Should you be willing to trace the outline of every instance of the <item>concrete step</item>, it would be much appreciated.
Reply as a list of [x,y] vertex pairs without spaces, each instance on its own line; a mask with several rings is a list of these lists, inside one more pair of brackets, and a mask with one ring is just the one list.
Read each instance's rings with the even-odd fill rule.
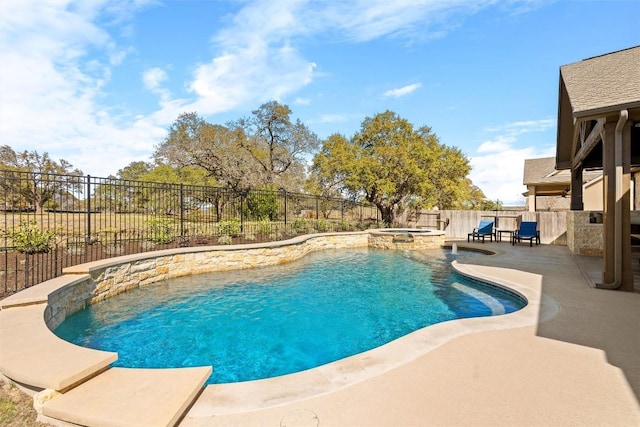
[[11,379],[31,387],[61,391],[71,388],[106,369],[117,359],[117,353],[95,350],[74,345],[57,337],[46,325],[44,320],[47,303],[5,308],[0,311],[0,372]]
[[112,368],[96,377],[65,393],[53,398],[42,405],[43,422],[48,417],[83,426],[117,427],[152,426],[174,426],[179,422],[203,389],[205,383],[212,371],[212,367],[197,367],[195,368],[161,369],[144,369]]

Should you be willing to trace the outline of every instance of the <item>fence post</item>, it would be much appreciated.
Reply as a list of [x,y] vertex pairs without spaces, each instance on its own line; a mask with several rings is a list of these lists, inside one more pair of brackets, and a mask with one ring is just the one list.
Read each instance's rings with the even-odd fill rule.
[[286,231],[287,221],[287,216],[288,212],[287,207],[287,192],[284,188],[281,189],[284,196],[284,223],[285,229]]
[[246,190],[241,190],[240,193],[241,200],[240,201],[240,220],[241,224],[240,228],[241,232],[244,232],[244,201],[245,197],[248,193],[248,191]]
[[184,184],[180,183],[179,199],[180,207],[180,236],[184,238]]
[[87,179],[86,186],[86,190],[87,198],[86,196],[87,204],[87,208],[86,215],[87,219],[86,224],[86,231],[85,244],[90,246],[91,242],[91,231],[92,233],[91,226],[91,176],[87,174],[86,179]]

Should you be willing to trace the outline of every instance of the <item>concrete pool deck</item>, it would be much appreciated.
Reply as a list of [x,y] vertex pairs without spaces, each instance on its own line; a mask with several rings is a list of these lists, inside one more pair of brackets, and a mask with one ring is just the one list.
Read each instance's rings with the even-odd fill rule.
[[[454,321],[426,328],[389,345],[340,362],[289,376],[254,382],[207,386],[179,424],[183,426],[264,425],[381,426],[427,425],[509,426],[518,425],[547,426],[582,425],[640,426],[640,409],[637,398],[640,394],[640,294],[593,289],[590,282],[599,268],[599,258],[573,257],[566,247],[544,245],[532,248],[527,245],[512,246],[506,243],[467,244],[460,241],[459,245],[493,250],[497,255],[458,259],[457,268],[464,273],[514,286],[532,302],[523,312],[489,318]],[[167,377],[147,389],[131,390],[136,399],[123,409],[107,402],[118,395],[123,383],[133,389],[138,380],[124,369],[112,368],[67,393],[67,399],[56,398],[42,405],[50,408],[49,415],[84,412],[93,425],[124,425],[137,417],[140,423],[175,387],[175,378]],[[75,418],[74,422],[82,424],[83,418]]]

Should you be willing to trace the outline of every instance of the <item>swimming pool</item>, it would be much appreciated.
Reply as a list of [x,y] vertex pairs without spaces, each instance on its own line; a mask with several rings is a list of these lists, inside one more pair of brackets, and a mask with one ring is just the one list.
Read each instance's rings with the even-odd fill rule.
[[208,383],[237,382],[277,376],[308,369],[377,347],[425,326],[462,317],[474,317],[508,313],[522,308],[526,303],[518,295],[459,276],[452,272],[450,262],[455,256],[446,250],[414,251],[388,251],[365,249],[317,251],[295,262],[280,266],[190,276],[159,283],[127,292],[84,309],[67,318],[54,332],[62,338],[82,346],[119,352],[118,366],[155,368],[212,365],[215,369]]

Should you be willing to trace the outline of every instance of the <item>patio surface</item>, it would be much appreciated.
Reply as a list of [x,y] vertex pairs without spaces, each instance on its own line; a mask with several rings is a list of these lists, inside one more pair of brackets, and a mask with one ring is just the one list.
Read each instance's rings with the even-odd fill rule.
[[[508,315],[452,321],[427,327],[382,347],[308,371],[260,381],[208,386],[198,395],[208,369],[143,370],[112,368],[50,400],[41,399],[42,415],[83,425],[108,426],[158,425],[205,426],[505,426],[640,426],[640,292],[634,293],[594,289],[594,281],[599,279],[600,258],[573,256],[566,247],[503,243],[468,244],[464,241],[456,244],[492,250],[496,255],[464,258],[462,254],[454,264],[460,272],[512,287],[529,299],[528,307]],[[44,304],[39,293],[48,293],[48,289],[35,287],[31,294],[16,295],[1,302],[17,304],[1,315],[27,326],[26,319],[38,318]],[[18,369],[23,357],[3,349],[0,364],[56,384],[72,375],[57,373]],[[0,329],[3,344],[20,339],[20,330],[3,322]],[[33,335],[33,345],[50,345],[52,337]],[[101,369],[84,349],[79,355],[95,370]],[[175,417],[189,408],[183,419]],[[53,362],[38,363],[46,368]],[[71,359],[68,364],[78,367]]]
[[[544,245],[531,247],[527,244],[512,246],[507,243],[470,244],[460,242],[459,246],[473,246],[497,251],[496,256],[476,257],[459,260],[459,268],[505,281],[523,281],[535,291],[546,295],[540,302],[538,319],[531,325],[480,331],[458,336],[416,357],[385,372],[363,373],[359,381],[343,385],[336,384],[330,391],[313,395],[313,387],[302,387],[292,376],[269,380],[207,387],[183,420],[180,426],[318,426],[635,426],[640,426],[640,294],[594,289],[591,280],[597,280],[600,264],[600,258],[573,256],[566,247]],[[308,385],[308,380],[303,372],[299,379]]]

